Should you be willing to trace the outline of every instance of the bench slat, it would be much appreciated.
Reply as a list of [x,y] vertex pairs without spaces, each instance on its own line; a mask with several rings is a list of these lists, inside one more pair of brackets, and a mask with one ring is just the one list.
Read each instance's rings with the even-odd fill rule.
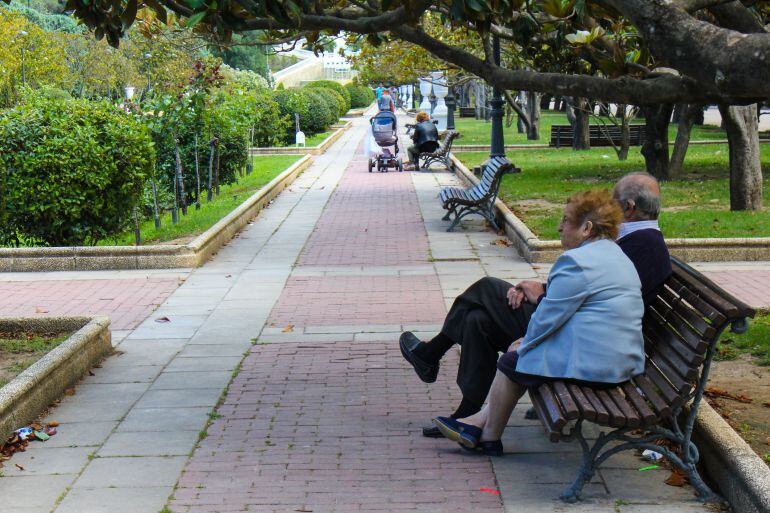
[[657,388],[660,394],[668,405],[674,410],[681,406],[684,402],[678,391],[673,388],[671,384],[658,370],[655,366],[648,366],[645,373],[650,380]]
[[681,297],[674,296],[669,289],[664,288],[659,292],[659,297],[669,304],[669,307],[706,339],[711,339],[716,334],[714,328],[704,320],[702,314],[696,312],[689,306],[683,302]]
[[546,383],[537,388],[538,390],[551,426],[554,430],[558,431],[566,424],[567,420],[558,403],[558,401],[554,392],[550,385]]
[[621,411],[611,398],[606,390],[598,389],[594,391],[597,397],[605,407],[608,412],[610,417],[609,421],[609,425],[616,428],[625,427],[627,424],[627,420]]
[[680,338],[672,332],[658,325],[654,319],[652,319],[643,326],[643,333],[651,340],[655,339],[655,346],[664,348],[664,355],[666,351],[672,351],[676,352],[678,358],[686,368],[698,368],[705,358],[702,354],[698,354],[691,350],[688,345],[682,342]]
[[[647,354],[648,359],[654,363],[660,373],[670,382],[677,394],[685,394],[691,387],[691,383],[677,371],[675,367],[665,358],[661,355],[659,351],[648,351]],[[648,349],[648,344],[645,342],[645,348]]]
[[579,408],[573,399],[564,382],[560,381],[552,382],[552,387],[565,415],[568,420],[573,420],[579,418]]
[[632,403],[634,407],[640,414],[642,423],[646,425],[652,424],[656,422],[658,418],[647,403],[645,399],[637,390],[636,386],[629,381],[628,381],[620,385],[627,399]]
[[576,384],[568,383],[567,387],[579,409],[582,416],[587,420],[593,422],[597,420],[597,414],[596,410],[580,388]]
[[694,351],[699,354],[704,353],[708,345],[708,341],[706,340],[680,317],[671,313],[666,317],[659,312],[665,312],[666,305],[658,297],[650,303],[650,312],[655,323],[667,330],[673,329],[680,338]]
[[544,403],[542,396],[538,389],[530,392],[531,399],[539,418],[545,429],[551,442],[557,442],[561,439],[560,429],[566,424],[566,420],[562,419],[565,422],[557,425],[550,417],[548,410]]
[[673,292],[682,297],[696,309],[710,320],[712,324],[721,325],[727,319],[719,311],[692,291],[678,280],[675,276],[671,276],[668,280],[666,286],[670,288]]
[[737,306],[730,301],[721,297],[709,287],[702,282],[697,280],[692,276],[677,265],[676,260],[672,259],[674,276],[689,287],[692,291],[718,309],[724,315],[728,318],[735,318],[741,315]]
[[661,418],[667,418],[671,416],[671,408],[666,401],[658,392],[652,382],[646,376],[642,375],[632,379],[632,381],[642,392],[653,408]]
[[626,419],[627,426],[633,428],[641,426],[641,419],[638,413],[631,404],[629,404],[625,397],[621,392],[621,388],[612,388],[607,391],[610,397],[619,408]]
[[596,395],[595,391],[591,388],[586,386],[581,386],[580,388],[583,393],[593,406],[597,414],[596,418],[596,422],[603,424],[606,424],[609,420],[610,416],[606,408],[599,399]]

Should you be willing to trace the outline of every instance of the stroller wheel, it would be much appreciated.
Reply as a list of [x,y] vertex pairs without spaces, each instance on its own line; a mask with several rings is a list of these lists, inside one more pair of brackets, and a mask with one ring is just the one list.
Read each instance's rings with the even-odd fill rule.
[[371,173],[373,172],[374,162],[371,160],[369,160],[368,163],[368,169],[369,173]]
[[403,172],[404,168],[402,160],[399,158],[397,161],[397,167],[399,172]]

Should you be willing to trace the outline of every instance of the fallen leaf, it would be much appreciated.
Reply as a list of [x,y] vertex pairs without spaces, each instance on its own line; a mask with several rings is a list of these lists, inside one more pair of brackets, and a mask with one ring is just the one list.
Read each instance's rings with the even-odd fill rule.
[[684,475],[677,469],[672,471],[670,476],[665,480],[665,484],[672,486],[681,487],[685,485],[686,479]]
[[765,407],[770,407],[770,402],[764,402],[763,405]]
[[90,370],[88,371],[89,375],[90,376],[95,376],[95,374]]
[[752,403],[753,401],[751,398],[744,394],[734,394],[729,392],[725,390],[714,387],[708,387],[704,392],[706,396],[711,398],[718,397],[722,397],[734,400],[743,403]]
[[233,277],[232,276],[231,274],[228,274],[224,277],[229,278]]
[[497,239],[490,244],[492,244],[501,247],[508,247],[512,244],[508,239],[504,239],[500,238],[501,239]]
[[541,266],[536,265],[532,265],[531,267],[536,270],[539,269],[541,269]]
[[155,319],[155,322],[164,323],[170,322],[170,320],[168,317],[164,316]]
[[42,307],[36,307],[36,313],[48,313],[50,312]]
[[285,333],[289,332],[293,332],[294,328],[294,324],[290,324],[283,328],[282,332]]
[[59,422],[55,421],[51,421],[49,422],[48,423],[48,427],[57,427],[61,424]]
[[18,464],[15,464],[15,468],[16,466],[20,471],[24,471],[25,469],[24,467]]
[[65,389],[64,394],[68,396],[72,396],[75,395],[76,391],[75,388],[67,388],[69,389]]

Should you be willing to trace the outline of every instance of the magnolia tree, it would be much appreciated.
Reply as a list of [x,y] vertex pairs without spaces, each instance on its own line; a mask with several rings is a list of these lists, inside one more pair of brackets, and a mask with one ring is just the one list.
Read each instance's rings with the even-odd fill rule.
[[[648,124],[648,140],[643,148],[649,171],[664,179],[668,177],[668,142],[665,128],[672,104],[721,104],[732,148],[750,148],[731,162],[731,204],[734,209],[761,208],[761,171],[758,156],[756,103],[770,97],[770,35],[765,27],[770,17],[767,1],[687,0],[387,0],[322,1],[286,0],[69,0],[67,6],[100,38],[105,37],[115,46],[134,20],[139,6],[152,8],[161,20],[171,11],[201,32],[210,32],[222,40],[229,40],[234,32],[262,30],[275,42],[305,37],[310,43],[341,32],[366,35],[373,44],[389,36],[421,47],[447,63],[483,79],[501,90],[530,91],[582,99],[598,99],[619,104],[640,106]],[[429,13],[437,14],[448,31],[464,28],[479,38],[481,52],[443,40],[423,27],[422,18]],[[493,59],[492,37],[502,38],[515,46],[528,66],[515,66]],[[563,58],[578,52],[582,59],[572,59],[568,68]]]

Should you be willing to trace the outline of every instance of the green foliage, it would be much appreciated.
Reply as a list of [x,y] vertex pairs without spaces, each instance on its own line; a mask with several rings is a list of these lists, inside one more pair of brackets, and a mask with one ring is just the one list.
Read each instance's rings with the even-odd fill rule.
[[308,128],[311,135],[325,130],[338,119],[338,105],[334,97],[330,94],[328,94],[326,89],[314,89],[305,89],[301,91],[308,99],[308,118],[305,124]]
[[317,88],[327,88],[337,92],[343,97],[344,101],[345,110],[339,114],[340,116],[344,115],[351,107],[351,96],[349,90],[348,90],[338,82],[330,80],[319,80],[307,83],[304,87]]
[[369,106],[374,101],[375,95],[373,90],[366,86],[357,84],[351,82],[345,85],[344,87],[349,93],[351,100],[351,108],[355,109],[358,108],[363,108]]
[[145,179],[152,172],[154,149],[148,132],[134,117],[105,102],[54,99],[29,97],[25,103],[0,115],[0,158],[5,169],[4,184],[7,221],[0,229],[0,236],[6,244],[20,244],[21,240],[56,246],[77,245],[96,242],[125,228],[132,217],[134,206],[138,204]]
[[12,3],[7,5],[0,3],[0,10],[4,9],[18,12],[32,23],[34,23],[44,30],[50,32],[84,33],[83,27],[77,23],[77,20],[70,16],[60,14],[46,13],[32,7],[28,7],[19,3]]
[[725,332],[717,347],[716,358],[724,360],[735,359],[741,354],[749,354],[756,358],[756,364],[766,366],[770,365],[770,315],[760,315],[750,321],[749,329],[744,334],[737,334]]
[[258,39],[257,33],[251,32],[252,33],[235,34],[230,45],[223,49],[215,48],[214,53],[220,55],[224,63],[233,68],[244,70],[248,70],[264,75],[266,71],[267,58],[265,52],[264,45],[255,44]]
[[320,94],[324,96],[328,105],[332,109],[332,113],[335,114],[335,118],[332,123],[336,122],[338,118],[345,115],[349,109],[349,103],[336,91],[332,89],[319,87],[309,89],[311,92]]

